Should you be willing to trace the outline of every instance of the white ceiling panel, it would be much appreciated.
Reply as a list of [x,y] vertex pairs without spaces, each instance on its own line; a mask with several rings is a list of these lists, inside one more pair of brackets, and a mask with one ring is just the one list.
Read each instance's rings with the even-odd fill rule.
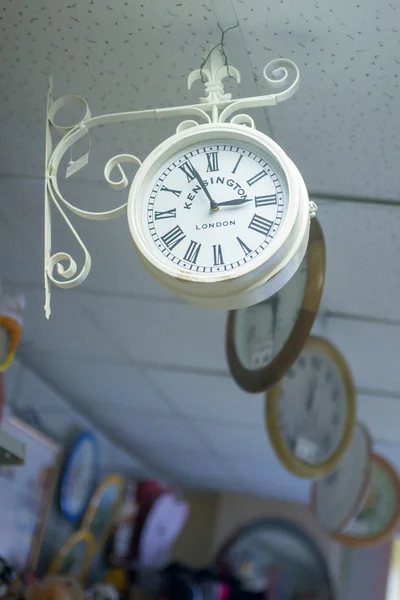
[[237,15],[254,70],[259,79],[260,90],[266,90],[267,86],[262,77],[262,68],[270,60],[280,55],[296,61],[301,71],[302,83],[300,89],[292,99],[267,111],[274,136],[298,165],[311,189],[339,194],[393,199],[400,187],[400,175],[395,158],[399,151],[400,124],[399,117],[398,37],[399,5],[389,2],[350,3],[345,0],[331,2],[283,2],[279,0],[233,0]]
[[128,356],[140,363],[152,363],[160,365],[173,365],[178,364],[182,367],[220,369],[225,367],[224,339],[226,312],[203,309],[183,303],[165,303],[161,310],[158,302],[133,299],[114,298],[112,302],[106,297],[93,298],[82,294],[80,300],[90,315]]
[[254,425],[264,422],[264,394],[249,395],[242,391],[229,376],[221,376],[201,375],[194,373],[180,373],[155,370],[149,370],[148,375],[167,396],[176,409],[187,416],[193,418],[227,423],[232,422]]
[[327,253],[326,279],[323,303],[325,309],[353,314],[399,320],[400,316],[398,301],[400,294],[400,265],[397,259],[400,253],[400,238],[398,234],[400,227],[400,212],[398,208],[388,207],[382,208],[376,205],[359,205],[332,201],[334,202],[321,202],[318,214],[325,237]]
[[195,426],[198,431],[221,456],[228,457],[242,457],[250,459],[265,459],[266,462],[272,451],[263,423],[258,426],[235,425],[218,423],[196,420]]
[[400,346],[400,327],[378,323],[335,318],[330,318],[327,323],[326,330],[326,335],[338,348],[344,355],[350,366],[356,386],[360,388],[368,388],[372,390],[382,390],[397,393],[400,389],[400,376],[398,355]]

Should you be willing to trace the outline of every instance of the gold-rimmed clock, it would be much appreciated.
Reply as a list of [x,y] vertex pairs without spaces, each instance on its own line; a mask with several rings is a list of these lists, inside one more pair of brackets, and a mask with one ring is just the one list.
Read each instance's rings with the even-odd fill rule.
[[265,406],[266,426],[272,446],[278,458],[285,468],[299,477],[313,479],[323,477],[330,473],[342,459],[352,440],[355,423],[356,409],[355,390],[350,370],[343,356],[328,340],[320,337],[312,336],[307,341],[301,354],[279,383],[266,393]]
[[278,292],[263,302],[249,307],[229,312],[226,331],[226,353],[231,374],[238,385],[247,392],[257,393],[266,390],[280,380],[297,358],[308,338],[319,308],[325,277],[325,245],[322,229],[317,219],[313,219],[310,228],[310,235],[306,254],[298,270],[289,282]]

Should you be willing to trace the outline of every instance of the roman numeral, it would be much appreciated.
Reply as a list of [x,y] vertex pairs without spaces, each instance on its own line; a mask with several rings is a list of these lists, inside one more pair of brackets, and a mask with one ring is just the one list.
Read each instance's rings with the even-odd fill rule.
[[254,185],[256,183],[266,176],[268,176],[267,175],[266,171],[263,170],[261,171],[248,180],[247,179],[247,184],[250,186]]
[[270,230],[273,225],[273,221],[272,221],[261,216],[256,214],[254,215],[248,227],[248,228],[258,232],[266,236],[269,234]]
[[255,196],[255,206],[258,207],[262,206],[273,205],[277,203],[277,199],[276,194],[272,194],[274,195]]
[[201,246],[202,245],[197,242],[192,240],[191,241],[187,250],[184,256],[184,260],[185,260],[194,264],[196,264],[197,260],[200,250]]
[[251,249],[238,237],[236,238],[245,254],[246,255],[250,253],[251,251]]
[[165,211],[160,211],[162,212],[155,211],[155,220],[171,218],[176,218],[176,208],[173,209]]
[[187,182],[191,182],[196,177],[195,170],[193,166],[189,161],[184,162],[179,168],[184,172],[187,177]]
[[212,152],[206,154],[207,158],[207,172],[211,172],[220,170],[219,169],[218,162],[218,152]]
[[213,245],[213,251],[214,261],[214,265],[216,266],[224,264],[223,258],[221,245]]
[[240,155],[232,171],[230,172],[233,174],[235,174],[238,167],[240,163],[243,158],[243,155]]
[[164,191],[173,193],[176,197],[179,197],[181,193],[181,190],[176,190],[167,188],[166,186],[162,185],[160,191]]
[[173,229],[168,232],[163,236],[161,238],[165,244],[169,249],[169,250],[173,250],[186,236],[177,224]]

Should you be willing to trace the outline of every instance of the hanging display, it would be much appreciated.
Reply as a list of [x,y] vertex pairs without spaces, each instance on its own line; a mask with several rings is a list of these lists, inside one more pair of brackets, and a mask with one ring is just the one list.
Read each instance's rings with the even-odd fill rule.
[[[198,80],[204,83],[206,93],[198,104],[92,117],[87,103],[78,96],[66,96],[53,101],[51,82],[48,96],[47,115],[45,199],[45,264],[46,316],[50,314],[50,283],[63,288],[78,286],[88,275],[91,263],[90,255],[66,214],[65,209],[87,219],[109,219],[127,212],[133,242],[145,268],[161,283],[183,299],[205,307],[228,309],[242,308],[260,302],[278,292],[297,271],[305,254],[309,237],[310,217],[315,217],[316,205],[309,200],[305,184],[297,168],[275,141],[255,129],[255,121],[241,110],[275,104],[291,97],[299,87],[300,77],[298,67],[291,60],[277,59],[264,67],[263,76],[272,87],[287,87],[283,91],[269,95],[235,100],[224,91],[223,80],[230,75],[240,81],[240,71],[224,62],[220,51],[211,51],[202,67],[189,75],[188,87]],[[130,185],[122,165],[129,163],[139,167],[130,188],[128,202],[106,212],[89,212],[74,206],[63,197],[58,186],[59,169],[66,152],[93,129],[106,123],[179,116],[185,117],[173,135],[152,151],[143,162],[135,155],[121,154],[109,159],[104,170],[105,181],[114,189],[121,190]],[[51,204],[55,204],[83,250],[84,260],[80,272],[75,260],[66,252],[51,253]],[[80,122],[68,127],[57,124],[57,112],[69,103],[84,107],[85,114]],[[70,162],[65,176],[70,177],[87,164],[90,155],[87,151],[81,158]],[[64,136],[52,149],[53,131]]]
[[48,575],[55,575],[72,576],[78,580],[84,578],[90,566],[90,564],[95,552],[95,545],[94,540],[89,530],[82,528],[73,534],[62,546],[55,556],[48,570]]
[[113,474],[105,478],[95,491],[91,499],[83,517],[81,526],[88,529],[93,536],[97,550],[103,546],[117,521],[125,487],[124,479],[121,475]]
[[311,509],[324,529],[330,533],[341,531],[351,523],[359,514],[367,496],[371,478],[372,458],[372,442],[370,434],[364,425],[357,422],[351,443],[343,459],[337,467],[326,477],[314,482],[311,494]]
[[370,481],[369,487],[362,507],[358,514],[342,531],[331,534],[333,538],[343,544],[358,547],[367,547],[385,542],[396,531],[400,523],[400,482],[399,475],[390,463],[383,457],[377,454],[373,454]]
[[98,445],[95,436],[89,432],[83,432],[76,440],[66,460],[61,480],[60,491],[60,504],[62,512],[65,518],[72,522],[76,522],[80,520],[83,515],[95,485],[98,472]]
[[267,392],[265,403],[266,426],[272,446],[282,464],[291,472],[300,477],[312,479],[322,477],[331,472],[343,457],[352,440],[355,422],[356,408],[355,389],[350,371],[344,358],[334,346],[325,339],[318,337],[310,337],[298,359],[285,375],[282,380]]
[[227,358],[231,374],[240,387],[246,391],[254,393],[264,391],[279,381],[298,356],[308,338],[318,310],[322,293],[325,275],[325,246],[323,233],[316,218],[311,223],[309,240],[306,254],[300,267],[290,281],[277,293],[260,304],[230,312],[227,320],[226,343]]
[[20,295],[16,296],[2,295],[0,290],[0,372],[6,370],[11,363],[20,341],[23,320],[22,316],[25,306],[25,301],[24,297]]

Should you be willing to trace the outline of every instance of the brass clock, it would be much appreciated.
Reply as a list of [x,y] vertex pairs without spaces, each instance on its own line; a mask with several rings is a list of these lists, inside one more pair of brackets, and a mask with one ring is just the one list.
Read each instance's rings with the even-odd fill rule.
[[328,340],[318,337],[310,337],[299,357],[280,382],[267,392],[265,404],[266,425],[271,443],[279,460],[291,472],[299,477],[313,479],[325,476],[332,471],[343,457],[352,440],[355,423],[356,407],[355,391],[350,371],[344,358]]
[[238,385],[246,391],[255,393],[264,391],[277,382],[285,373],[297,358],[308,338],[319,307],[325,276],[325,244],[322,230],[317,219],[312,219],[310,229],[310,235],[306,254],[298,270],[290,281],[278,292],[264,302],[242,309],[229,312],[226,333],[226,349],[228,362],[231,373]]

